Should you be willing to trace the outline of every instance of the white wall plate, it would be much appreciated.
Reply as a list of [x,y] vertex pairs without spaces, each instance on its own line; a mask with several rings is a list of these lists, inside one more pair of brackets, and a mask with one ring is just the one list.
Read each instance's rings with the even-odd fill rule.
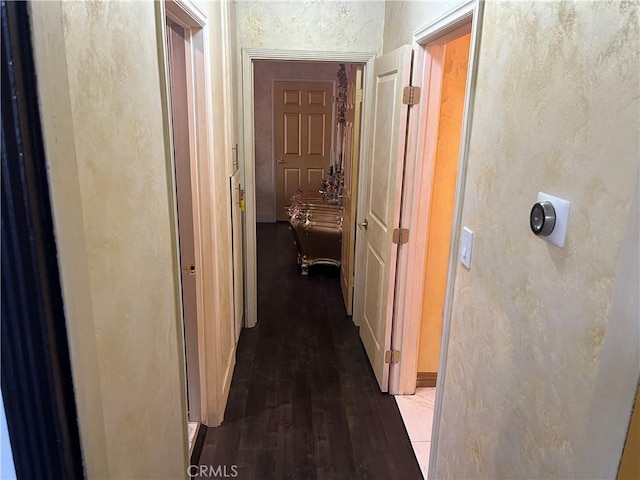
[[566,200],[538,191],[537,202],[547,201],[553,204],[556,216],[556,222],[552,233],[545,237],[539,237],[561,248],[564,246],[568,222],[568,218],[570,206],[570,202]]
[[460,243],[459,259],[461,263],[470,269],[473,244],[473,237],[474,233],[467,227],[463,227]]

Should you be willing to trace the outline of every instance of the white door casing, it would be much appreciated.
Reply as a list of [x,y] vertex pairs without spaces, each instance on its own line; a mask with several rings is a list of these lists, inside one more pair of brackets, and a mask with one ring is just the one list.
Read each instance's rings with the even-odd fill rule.
[[360,144],[360,133],[362,102],[362,66],[352,66],[347,73],[347,108],[343,146],[343,172],[344,176],[343,205],[344,209],[343,218],[341,254],[341,267],[340,282],[347,315],[351,316],[353,312],[353,289],[355,250],[355,225],[357,198],[358,175]]
[[478,52],[480,43],[484,2],[476,0],[465,0],[434,20],[418,28],[414,33],[415,59],[413,69],[413,84],[422,88],[422,99],[410,119],[403,217],[414,241],[409,241],[408,248],[401,251],[398,268],[399,283],[397,309],[400,322],[394,326],[393,340],[395,347],[402,350],[401,361],[392,368],[390,389],[398,393],[409,393],[415,389],[417,366],[418,333],[420,329],[421,292],[423,285],[413,288],[417,279],[422,276],[425,244],[418,239],[425,238],[420,221],[428,202],[424,201],[430,187],[429,168],[424,162],[425,156],[433,155],[431,141],[434,134],[427,121],[429,116],[433,117],[435,108],[432,104],[438,96],[432,89],[441,89],[438,79],[441,75],[434,67],[432,55],[440,52],[435,46],[459,36],[460,28],[471,23],[471,35],[457,180],[454,213],[441,341],[441,346],[436,391],[428,478],[435,478],[435,465],[437,453],[442,397],[446,380],[446,361],[453,303],[453,291],[457,261],[468,156],[469,143],[478,66]]
[[[242,81],[241,104],[243,109],[241,129],[243,133],[242,151],[240,156],[243,168],[246,192],[246,208],[244,225],[245,231],[245,323],[245,327],[254,327],[257,322],[257,269],[256,246],[256,207],[255,190],[256,186],[255,157],[254,94],[254,61],[262,60],[328,62],[353,63],[365,63],[364,71],[365,85],[363,94],[364,102],[363,111],[368,113],[371,109],[372,72],[375,53],[328,52],[262,49],[242,49]],[[362,142],[362,158],[368,158],[370,131],[370,125],[363,121]],[[367,165],[362,163],[360,173],[367,169]],[[361,199],[357,201],[359,209]]]
[[193,131],[190,74],[190,58],[191,48],[189,31],[167,19],[167,28],[168,40],[167,44],[170,82],[174,163],[175,167],[176,193],[178,220],[183,316],[186,364],[189,420],[200,421],[201,414],[200,399],[200,379],[198,345],[196,271],[190,271],[196,264],[195,256],[194,219],[192,187],[192,167],[193,155],[191,141]]
[[230,178],[231,211],[232,225],[233,276],[233,296],[234,318],[234,330],[235,340],[237,344],[240,335],[244,318],[243,264],[242,254],[243,244],[242,211],[241,207],[242,193],[240,181],[240,171],[236,170]]
[[[229,12],[227,2],[212,3],[207,11],[195,0],[167,0],[156,4],[158,52],[161,71],[161,86],[163,93],[163,116],[165,120],[165,147],[168,153],[166,160],[171,183],[175,190],[175,174],[173,170],[172,149],[169,81],[165,21],[166,17],[189,31],[191,46],[189,69],[191,76],[191,101],[194,105],[192,119],[194,127],[191,138],[193,158],[191,168],[194,221],[194,231],[198,324],[198,349],[200,374],[201,422],[209,426],[218,426],[223,418],[235,361],[235,332],[233,315],[227,314],[226,303],[218,301],[219,294],[217,286],[231,277],[232,264],[231,250],[222,249],[221,245],[231,245],[231,226],[229,188],[229,178],[233,169],[220,166],[218,159],[228,156],[230,161],[232,149],[230,125],[225,122],[224,112],[228,112],[231,98],[228,89],[216,89],[210,88],[214,79],[231,77],[225,70],[228,60],[224,52],[228,49],[229,35]],[[180,275],[178,251],[174,246],[176,274]],[[172,212],[177,246],[177,210]],[[215,109],[213,105],[227,104],[226,110]],[[232,290],[228,289],[229,305],[233,305]],[[187,426],[185,421],[183,438],[187,439]],[[224,243],[217,240],[229,234]],[[221,268],[203,268],[208,265],[215,265]],[[171,193],[174,209],[175,193]],[[225,208],[215,208],[223,202]],[[229,228],[220,225],[228,221]],[[177,291],[180,304],[182,299]],[[213,124],[221,128],[214,129]]]
[[389,365],[385,363],[385,352],[390,350],[392,329],[396,266],[398,246],[392,242],[393,230],[399,226],[400,219],[408,110],[408,106],[402,103],[403,88],[409,84],[410,78],[412,49],[407,45],[386,54],[375,61],[374,70],[373,109],[372,113],[373,133],[371,159],[366,179],[365,205],[359,216],[359,226],[366,222],[366,228],[359,231],[362,239],[358,256],[354,314],[356,323],[360,325],[360,335],[380,387],[381,391],[388,391]]

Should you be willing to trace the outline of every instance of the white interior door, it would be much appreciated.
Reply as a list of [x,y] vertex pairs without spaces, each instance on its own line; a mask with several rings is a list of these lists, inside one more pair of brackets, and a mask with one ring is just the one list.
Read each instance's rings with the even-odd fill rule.
[[360,335],[380,387],[381,391],[388,391],[389,367],[385,360],[385,352],[390,351],[397,253],[397,245],[393,243],[393,230],[399,226],[406,136],[408,115],[408,106],[402,103],[403,88],[410,83],[411,47],[407,45],[390,52],[376,60],[374,70],[375,78],[373,120],[373,139],[371,159],[367,174],[365,207],[359,217],[359,233],[363,238],[359,245],[355,303],[355,323],[360,325]]
[[357,198],[358,171],[360,144],[360,134],[362,95],[362,82],[363,66],[350,66],[347,72],[347,106],[343,145],[344,145],[343,158],[344,189],[343,194],[343,218],[341,256],[341,275],[340,282],[347,315],[352,315],[354,278],[355,243],[355,222]]

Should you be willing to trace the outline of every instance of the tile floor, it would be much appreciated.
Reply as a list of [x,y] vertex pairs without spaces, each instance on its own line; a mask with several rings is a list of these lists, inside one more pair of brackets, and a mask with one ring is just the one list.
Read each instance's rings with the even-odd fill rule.
[[188,426],[189,446],[189,453],[193,452],[192,451],[196,436],[198,429],[198,422],[188,422]]
[[399,395],[395,396],[396,401],[401,414],[417,459],[424,477],[426,480],[428,471],[430,448],[435,399],[435,388],[430,388],[418,387],[415,395]]

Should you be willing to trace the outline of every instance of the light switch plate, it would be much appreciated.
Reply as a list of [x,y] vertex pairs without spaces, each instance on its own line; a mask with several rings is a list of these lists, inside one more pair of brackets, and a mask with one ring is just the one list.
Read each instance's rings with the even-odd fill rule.
[[459,256],[460,262],[464,265],[470,270],[473,244],[473,239],[474,233],[468,227],[463,227],[461,236]]
[[539,237],[561,248],[564,246],[565,242],[568,220],[568,216],[571,202],[542,192],[538,192],[537,198],[537,202],[549,201],[553,205],[556,215],[556,222],[552,233],[545,237]]

